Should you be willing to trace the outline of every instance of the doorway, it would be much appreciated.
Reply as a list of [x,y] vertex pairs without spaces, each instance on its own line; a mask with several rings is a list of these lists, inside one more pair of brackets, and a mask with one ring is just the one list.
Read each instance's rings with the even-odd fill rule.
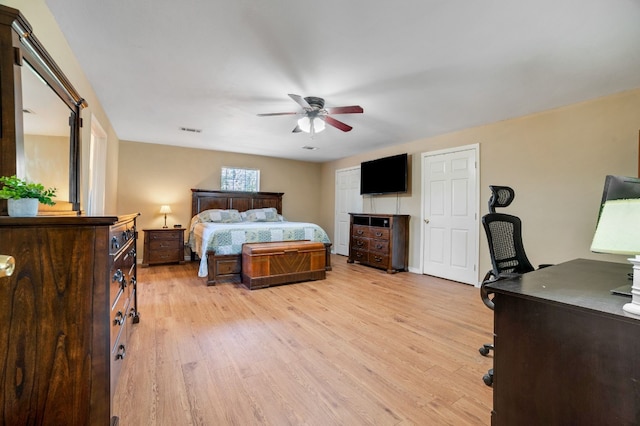
[[422,201],[422,256],[423,274],[431,275],[478,286],[478,251],[479,227],[478,218],[479,170],[478,166],[479,144],[444,150],[422,153]]
[[106,133],[94,115],[91,116],[91,135],[89,151],[89,165],[88,194],[87,211],[88,215],[103,215],[105,210],[105,193],[106,171],[107,138]]
[[360,167],[358,167],[336,170],[335,179],[335,212],[334,241],[333,245],[334,253],[346,256],[349,255],[350,213],[362,213],[363,198],[360,194]]

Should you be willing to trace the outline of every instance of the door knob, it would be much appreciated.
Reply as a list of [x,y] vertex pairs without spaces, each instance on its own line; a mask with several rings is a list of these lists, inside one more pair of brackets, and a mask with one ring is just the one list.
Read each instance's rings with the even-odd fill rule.
[[428,224],[429,223],[429,219],[424,219],[425,224]]
[[0,277],[9,276],[13,274],[15,267],[15,261],[12,256],[4,255],[0,255]]

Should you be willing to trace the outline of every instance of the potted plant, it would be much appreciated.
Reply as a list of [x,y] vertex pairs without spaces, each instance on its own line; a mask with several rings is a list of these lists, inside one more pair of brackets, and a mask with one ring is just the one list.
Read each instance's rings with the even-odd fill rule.
[[4,186],[0,190],[0,199],[8,199],[8,212],[9,216],[37,216],[38,204],[41,203],[54,206],[55,202],[51,198],[55,196],[56,188],[50,188],[46,189],[42,184],[28,182],[14,175],[9,177],[6,176],[0,177],[0,184]]

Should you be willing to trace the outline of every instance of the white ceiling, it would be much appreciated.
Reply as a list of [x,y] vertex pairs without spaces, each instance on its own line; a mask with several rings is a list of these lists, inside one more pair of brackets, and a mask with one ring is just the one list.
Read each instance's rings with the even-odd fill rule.
[[[270,0],[46,0],[110,119],[120,139],[134,141],[255,154],[310,161],[328,161],[384,147],[527,114],[640,87],[640,0],[540,0],[536,1],[382,0]],[[286,94],[324,97],[328,106],[361,105],[365,113],[334,116],[355,128],[347,134],[331,127],[311,139],[306,133],[292,133],[297,116],[257,117],[258,113],[301,110]],[[201,133],[181,132],[180,127],[203,129]],[[301,149],[306,144],[320,149],[312,151]]]

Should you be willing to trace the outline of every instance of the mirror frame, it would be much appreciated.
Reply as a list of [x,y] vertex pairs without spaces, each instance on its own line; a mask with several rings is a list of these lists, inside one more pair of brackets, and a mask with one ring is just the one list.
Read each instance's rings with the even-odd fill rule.
[[[0,93],[2,94],[0,102],[0,176],[20,175],[24,167],[24,144],[22,88],[22,71],[23,61],[27,61],[70,110],[69,197],[73,212],[80,212],[80,130],[82,126],[81,110],[89,105],[78,93],[35,35],[32,28],[19,10],[0,5]],[[6,200],[0,200],[0,215],[7,215]]]

